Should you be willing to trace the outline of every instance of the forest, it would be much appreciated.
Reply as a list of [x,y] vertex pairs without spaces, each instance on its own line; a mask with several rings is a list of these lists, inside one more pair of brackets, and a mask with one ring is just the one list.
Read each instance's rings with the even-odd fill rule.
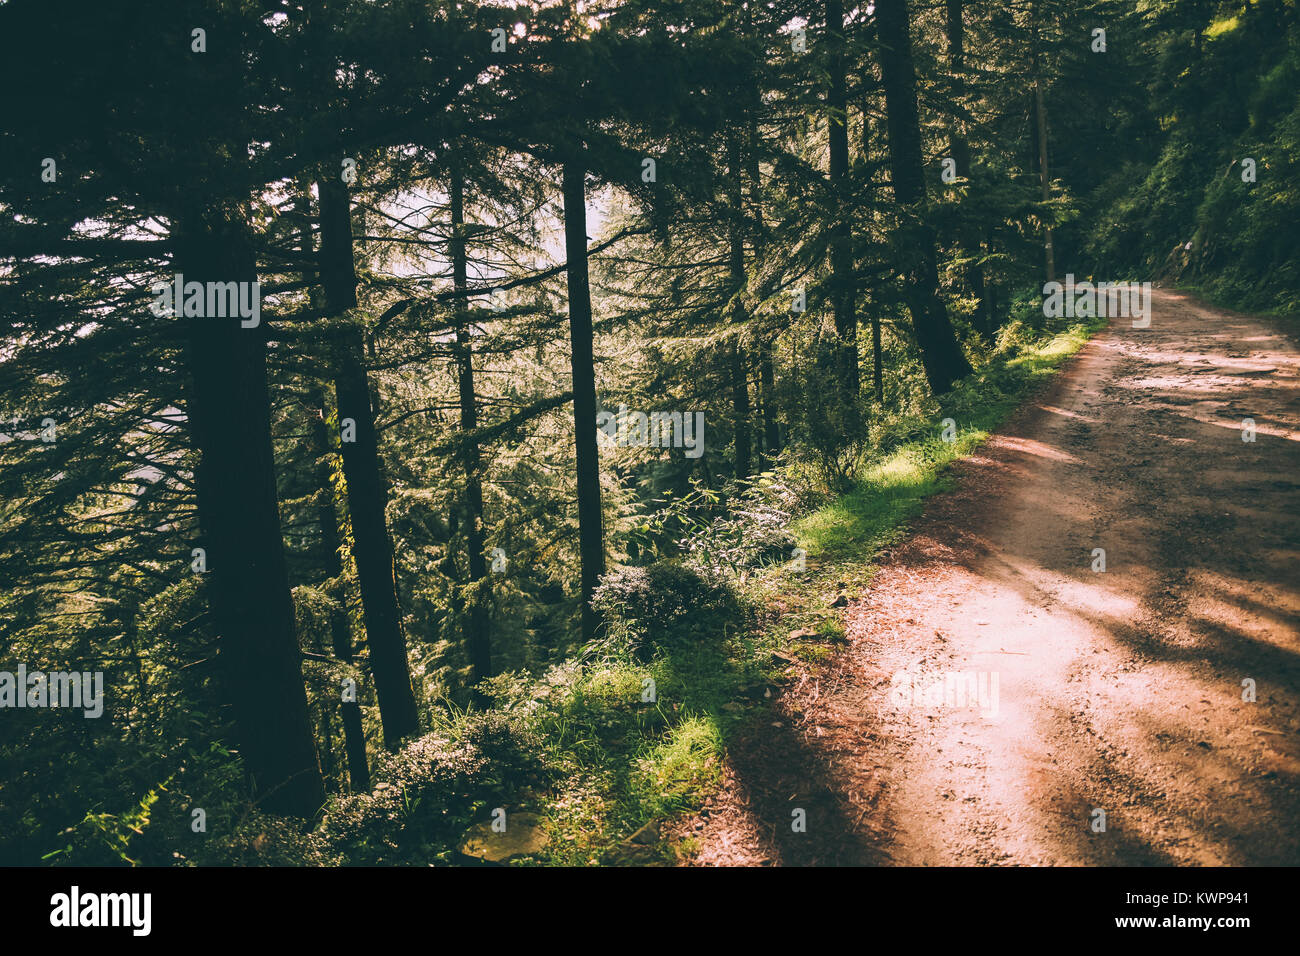
[[[828,686],[875,572],[966,458],[1106,329],[1103,314],[1043,308],[1050,283],[1152,283],[1221,307],[1282,318],[1300,311],[1300,10],[1294,0],[270,0],[7,0],[0,12],[0,864],[25,866],[672,865],[702,861],[734,775],[761,756],[801,713],[772,703]],[[838,798],[817,795],[760,823],[795,838]],[[874,819],[864,788],[852,785],[845,825]],[[1267,453],[1268,414],[1234,405],[1231,428],[1249,414]]]

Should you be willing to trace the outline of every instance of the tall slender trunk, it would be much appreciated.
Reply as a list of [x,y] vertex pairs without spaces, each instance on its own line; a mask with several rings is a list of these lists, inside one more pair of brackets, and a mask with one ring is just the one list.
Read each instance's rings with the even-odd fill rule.
[[773,354],[773,343],[765,340],[760,342],[758,357],[764,449],[768,456],[773,456],[779,453],[781,448],[779,428],[776,410],[775,377]]
[[729,361],[735,425],[734,434],[735,476],[738,480],[748,478],[752,473],[752,444],[750,426],[750,405],[747,356],[743,343],[743,334],[746,323],[746,311],[741,297],[745,288],[743,183],[739,140],[733,134],[728,141],[729,186],[728,193],[729,279],[734,298],[731,317],[734,333],[730,344]]
[[[985,287],[985,301],[986,305],[985,324],[989,331],[990,337],[995,336],[1001,326],[998,302],[998,290],[996,274],[991,264],[986,272]],[[984,247],[986,255],[991,256],[995,250],[995,235],[991,227],[986,230]]]
[[[1050,176],[1048,167],[1047,122],[1041,80],[1035,76],[1034,83],[1035,107],[1042,198],[1045,203],[1051,200]],[[1046,278],[1048,282],[1055,281],[1055,259],[1053,231],[1049,223],[1044,228],[1044,247]]]
[[[756,343],[756,356],[758,365],[760,410],[764,451],[769,457],[778,454],[781,448],[775,388],[775,373],[773,356],[775,336],[760,335]],[[761,140],[756,116],[752,110],[748,122],[748,167],[747,174],[750,192],[750,212],[754,251],[753,262],[762,265],[765,253],[760,148]]]
[[955,381],[972,371],[959,345],[939,292],[935,236],[932,227],[920,217],[926,191],[910,34],[910,21],[906,0],[881,0],[876,13],[881,49],[882,80],[885,90],[891,174],[895,196],[906,222],[898,245],[903,262],[904,293],[928,382],[935,395],[947,392]]
[[[1031,7],[1031,28],[1032,68],[1039,169],[1042,199],[1045,203],[1051,200],[1051,191],[1048,161],[1048,139],[1047,118],[1040,72],[1040,59],[1038,17],[1038,6],[1035,2]],[[1055,281],[1055,254],[1052,228],[1049,224],[1044,226],[1044,246],[1046,282]]]
[[[307,407],[313,414],[311,421],[312,448],[317,460],[315,480],[318,498],[316,513],[321,536],[322,565],[327,578],[337,582],[329,615],[332,649],[336,658],[349,663],[353,661],[353,642],[350,618],[346,610],[346,586],[343,580],[342,537],[339,529],[333,477],[331,436],[327,424],[329,413],[323,388],[313,380],[307,396]],[[366,744],[359,699],[345,700],[340,687],[333,689],[339,694],[341,719],[351,793],[363,793],[371,790]],[[296,211],[299,215],[301,234],[298,247],[307,263],[303,268],[303,280],[310,283],[309,298],[313,308],[323,308],[324,296],[315,259],[316,249],[311,227],[312,217],[309,177],[303,176],[298,179]]]
[[735,467],[734,475],[738,480],[752,476],[752,445],[749,420],[751,413],[746,352],[738,334],[732,341],[729,352],[735,433],[734,437]]
[[[242,328],[240,317],[187,317],[187,363],[190,377],[186,413],[199,459],[195,472],[201,533],[210,573],[205,582],[218,635],[226,695],[232,707],[239,747],[255,798],[268,812],[310,817],[322,806],[325,797],[304,685],[278,507],[265,356],[265,328]],[[253,282],[257,278],[253,252],[237,212],[208,208],[181,212],[175,237],[177,270],[190,282]]]
[[827,98],[829,132],[829,175],[835,210],[831,225],[831,264],[832,304],[837,340],[836,363],[842,398],[847,408],[856,409],[860,383],[854,266],[850,215],[851,197],[849,170],[846,64],[843,7],[842,0],[826,0],[827,29],[830,36],[830,80]]
[[468,304],[467,254],[464,236],[464,181],[458,168],[452,172],[450,196],[452,227],[451,250],[454,289],[459,293],[455,301],[455,360],[457,371],[462,439],[461,457],[465,476],[464,503],[471,598],[465,615],[464,638],[471,664],[472,682],[476,684],[491,676],[491,655],[486,598],[483,591],[487,577],[483,523],[483,504],[480,449],[477,440],[470,437],[478,426],[474,379],[472,344]]
[[600,621],[590,601],[605,569],[597,437],[593,330],[589,283],[585,201],[585,170],[579,163],[571,161],[563,165],[562,182],[565,232],[567,288],[568,295],[575,438],[582,609],[582,637],[588,641],[594,638]]
[[[354,440],[340,443],[353,536],[354,554],[362,600],[371,669],[374,678],[386,746],[394,750],[403,738],[419,732],[418,710],[414,698],[396,588],[393,546],[386,526],[386,490],[380,469],[377,438],[364,357],[364,334],[355,318],[345,327],[335,355],[335,391],[340,426],[350,419],[355,430]],[[321,201],[321,272],[327,308],[335,316],[356,308],[356,273],[353,258],[350,203],[345,186],[328,174],[318,183]]]
[[[953,117],[953,129],[950,135],[949,151],[961,176],[971,178],[974,171],[970,168],[971,157],[964,119],[960,114],[965,108],[964,13],[964,0],[946,0],[946,30],[950,71],[958,115]],[[966,278],[976,299],[976,305],[973,316],[975,328],[986,341],[991,340],[991,332],[985,323],[984,278],[982,267],[977,260],[966,267]],[[979,254],[979,242],[977,238],[972,243],[969,228],[960,223],[955,234],[959,252]]]
[[[320,528],[324,570],[328,578],[339,582],[336,592],[332,596],[336,602],[329,614],[332,649],[335,657],[350,664],[354,659],[351,624],[344,606],[343,564],[341,556],[342,542],[338,524],[329,456],[331,447],[324,393],[319,387],[313,387],[308,397],[309,408],[317,411],[312,427],[314,448],[318,458],[316,485],[318,489],[317,521]],[[352,793],[369,792],[371,787],[365,739],[359,700],[342,700],[341,689],[335,688],[340,694],[340,710]]]
[[[946,34],[949,64],[955,102],[958,113],[964,108],[965,79],[964,74],[964,0],[946,0]],[[956,162],[959,175],[969,176],[968,164],[970,157],[964,121],[959,114],[953,117],[953,128],[950,134],[950,153]]]
[[871,326],[873,357],[873,391],[876,404],[883,406],[883,366],[881,321],[878,310],[873,307],[871,317]]
[[[873,304],[870,313],[870,324],[872,343],[872,379],[874,400],[878,405],[883,406],[883,371],[882,332],[879,307]],[[873,137],[872,129],[878,124],[873,123],[869,110],[864,107],[862,111],[862,141],[861,148],[864,156],[870,156],[873,141],[879,136]]]

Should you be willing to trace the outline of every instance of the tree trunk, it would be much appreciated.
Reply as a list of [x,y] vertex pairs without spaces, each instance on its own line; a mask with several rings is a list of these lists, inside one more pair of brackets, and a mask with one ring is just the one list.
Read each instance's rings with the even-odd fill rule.
[[879,313],[877,309],[873,307],[871,317],[871,327],[873,354],[873,385],[874,397],[877,404],[883,407],[883,372],[882,333]]
[[882,82],[885,88],[891,174],[895,196],[906,222],[898,246],[903,260],[904,298],[908,308],[928,382],[935,395],[948,391],[953,383],[971,371],[958,342],[939,292],[934,230],[921,218],[921,206],[926,196],[922,150],[910,37],[910,23],[906,0],[882,0],[877,7],[877,22],[881,47]]
[[471,664],[471,680],[475,685],[491,676],[491,649],[485,589],[487,574],[483,525],[483,504],[480,449],[477,441],[469,437],[478,426],[468,301],[464,293],[468,290],[466,245],[464,239],[464,184],[459,169],[453,171],[450,194],[452,226],[451,250],[454,289],[461,294],[455,299],[455,357],[458,380],[461,431],[463,443],[461,455],[465,478],[464,503],[471,596],[464,623],[464,638]]
[[[1042,200],[1046,204],[1051,198],[1050,176],[1048,163],[1047,118],[1040,74],[1039,35],[1037,17],[1037,3],[1031,5],[1031,41],[1033,61],[1032,67],[1038,154]],[[1044,246],[1046,282],[1055,282],[1055,261],[1053,233],[1050,225],[1044,225]]]
[[[354,660],[351,624],[344,606],[346,597],[342,577],[344,569],[341,554],[342,543],[338,525],[329,457],[331,449],[324,395],[319,388],[313,388],[308,397],[309,407],[318,411],[312,427],[315,450],[319,460],[316,484],[320,498],[317,508],[317,520],[321,530],[321,545],[325,573],[328,578],[340,582],[331,597],[338,603],[330,610],[331,643],[334,657],[349,663]],[[340,706],[351,789],[353,793],[369,792],[371,788],[366,747],[359,700],[341,700],[341,688],[334,688],[340,695]]]
[[[958,114],[965,108],[964,21],[964,0],[946,0],[946,29],[950,70]],[[975,328],[986,341],[991,341],[991,333],[985,322],[984,283],[983,268],[977,261],[966,267],[966,279],[976,299],[973,321]],[[953,130],[950,136],[949,151],[956,164],[959,176],[972,178],[971,156],[965,128],[965,122],[961,114],[953,117]],[[962,224],[958,226],[956,239],[959,252],[979,254],[979,242],[976,237],[971,250],[970,230]]]
[[831,45],[830,59],[830,84],[827,99],[829,131],[829,175],[835,210],[831,225],[831,295],[837,342],[836,367],[845,408],[856,409],[860,383],[854,267],[851,222],[849,216],[852,201],[849,171],[846,60],[842,0],[826,0],[827,27]]
[[[355,440],[340,443],[353,536],[354,554],[362,600],[371,669],[374,679],[386,747],[396,749],[402,739],[420,731],[396,589],[393,546],[386,527],[386,491],[380,470],[376,432],[364,359],[364,335],[355,319],[344,329],[335,358],[335,383],[340,429],[352,420]],[[321,272],[328,311],[338,316],[356,307],[356,273],[353,259],[350,204],[345,187],[327,174],[319,183],[321,202]]]
[[565,230],[567,286],[568,296],[575,437],[582,608],[582,635],[585,642],[594,639],[600,621],[590,601],[605,568],[596,420],[596,399],[593,349],[594,345],[588,271],[585,200],[585,170],[577,162],[567,162],[562,169]]
[[[963,16],[964,0],[946,0],[946,34],[950,72],[952,79],[955,104],[958,113],[963,108],[964,90],[964,29]],[[953,129],[950,135],[950,152],[956,163],[959,176],[969,177],[968,163],[970,158],[963,120],[959,114],[953,117]]]
[[[775,336],[759,336],[756,347],[759,376],[759,392],[764,451],[771,458],[780,452],[780,438],[776,402],[773,354]],[[763,214],[761,168],[759,149],[761,143],[757,120],[752,113],[749,120],[749,143],[748,172],[754,252],[754,261],[760,264],[763,260],[765,248]]]
[[[195,472],[201,530],[209,571],[206,583],[217,632],[226,695],[232,707],[240,751],[257,802],[268,812],[310,817],[320,809],[325,797],[306,698],[278,509],[265,356],[265,328],[242,328],[240,317],[187,317],[187,361],[190,378],[186,414],[199,459]],[[219,210],[195,211],[180,214],[176,236],[176,267],[188,282],[253,282],[257,278],[254,258],[241,222]]]
[[751,413],[746,353],[738,335],[732,342],[729,355],[735,429],[734,443],[735,461],[735,478],[743,480],[752,476],[752,449],[749,418]]
[[779,429],[776,411],[774,362],[772,354],[773,346],[771,342],[764,341],[759,344],[758,358],[760,387],[762,404],[762,420],[765,451],[768,456],[774,456],[781,451]]
[[752,450],[750,426],[750,403],[746,354],[743,344],[743,333],[746,323],[746,313],[741,296],[745,288],[743,182],[738,139],[733,135],[728,142],[729,186],[729,279],[733,294],[732,317],[733,336],[730,343],[729,360],[735,427],[734,434],[735,478],[746,479],[752,475]]
[[[985,285],[986,305],[985,323],[989,331],[990,337],[996,336],[1001,324],[998,303],[998,290],[996,274],[990,265],[986,273]],[[995,237],[991,227],[986,233],[985,249],[987,254],[991,256],[995,248]]]
[[[313,381],[307,399],[308,409],[315,412],[311,425],[314,452],[317,458],[315,485],[318,490],[317,519],[321,533],[322,564],[327,578],[339,582],[331,596],[336,603],[330,610],[331,645],[335,656],[345,662],[353,662],[353,643],[350,619],[346,609],[346,586],[343,580],[342,538],[339,529],[334,488],[331,437],[327,424],[329,414],[323,389]],[[340,687],[333,690],[340,695],[340,711],[351,793],[365,793],[371,790],[366,743],[359,700],[343,700]],[[314,258],[316,250],[311,229],[312,217],[309,178],[304,176],[298,180],[298,207],[301,235],[298,247],[309,264],[304,266],[303,279],[311,284],[309,297],[313,308],[323,308],[324,296]]]

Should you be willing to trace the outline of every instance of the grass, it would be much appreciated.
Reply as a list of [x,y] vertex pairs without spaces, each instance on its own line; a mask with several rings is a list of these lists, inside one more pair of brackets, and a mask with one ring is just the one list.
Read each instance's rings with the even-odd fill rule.
[[[822,562],[865,561],[904,533],[907,521],[918,512],[925,498],[946,488],[945,470],[951,463],[972,453],[1022,402],[1029,393],[1044,382],[1104,324],[1104,319],[1075,325],[1038,344],[1025,347],[1016,356],[988,368],[954,393],[929,428],[933,435],[896,448],[882,460],[864,463],[856,486],[837,499],[793,523],[791,528],[802,548]],[[943,439],[943,420],[951,417],[955,425],[950,442]]]
[[1212,39],[1216,39],[1221,36],[1236,30],[1239,25],[1239,19],[1236,15],[1217,19],[1207,26],[1204,32],[1205,36]]
[[[875,447],[863,454],[850,489],[792,522],[789,529],[807,560],[753,569],[739,582],[741,610],[712,610],[715,619],[695,620],[705,637],[663,649],[648,664],[625,658],[565,662],[540,678],[523,674],[499,675],[498,709],[523,723],[541,769],[500,779],[439,832],[459,833],[497,806],[541,815],[550,841],[535,855],[514,861],[520,865],[671,864],[697,851],[694,837],[673,837],[672,823],[694,815],[721,786],[727,746],[741,726],[757,718],[772,688],[828,661],[845,639],[843,617],[833,603],[840,594],[851,598],[868,587],[878,552],[902,536],[927,497],[948,485],[947,466],[970,453],[1105,322],[1079,324],[1003,351],[939,403],[877,423]],[[455,862],[454,846],[417,844],[410,854],[414,862]],[[449,740],[490,715],[473,711],[450,714]],[[1013,326],[1009,339],[1029,334]]]
[[1267,297],[1244,282],[1237,282],[1230,278],[1218,277],[1217,279],[1200,282],[1183,281],[1174,286],[1177,290],[1194,296],[1206,304],[1229,311],[1250,313],[1294,322],[1300,317],[1300,296],[1270,290]]
[[[675,848],[663,842],[631,846],[625,839],[650,822],[666,820],[695,810],[720,785],[725,736],[738,717],[739,708],[728,707],[746,686],[745,649],[740,646],[694,648],[685,653],[662,657],[647,666],[615,661],[594,667],[579,678],[541,719],[539,728],[563,791],[547,808],[554,836],[549,847],[534,862],[555,865],[632,862],[667,863],[675,860]],[[645,700],[652,688],[655,700]]]
[[[728,633],[714,646],[667,654],[647,665],[611,662],[582,673],[538,726],[564,789],[547,809],[554,835],[549,848],[531,862],[551,864],[629,863],[668,864],[697,851],[694,837],[628,842],[630,836],[649,824],[669,822],[693,814],[720,785],[728,738],[762,706],[763,689],[781,682],[802,665],[815,666],[830,658],[844,638],[843,617],[830,605],[838,593],[855,594],[869,583],[876,554],[902,536],[927,497],[947,487],[946,467],[969,454],[1097,331],[1105,320],[1078,323],[989,364],[946,399],[932,419],[908,422],[913,433],[925,435],[863,461],[852,489],[792,523],[790,530],[809,557],[804,571],[785,564],[758,571],[744,585],[745,597],[757,610],[755,627]],[[941,436],[945,417],[956,423],[947,442]],[[655,702],[642,701],[650,679],[654,682]],[[795,640],[797,631],[814,632]]]

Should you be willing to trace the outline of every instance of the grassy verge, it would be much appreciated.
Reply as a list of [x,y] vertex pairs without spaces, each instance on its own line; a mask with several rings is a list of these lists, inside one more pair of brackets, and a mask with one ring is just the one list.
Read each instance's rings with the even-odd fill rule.
[[[1076,325],[1019,349],[1014,356],[994,361],[950,396],[933,419],[917,417],[901,424],[918,436],[886,451],[867,454],[851,490],[794,521],[790,529],[807,556],[802,570],[793,563],[765,568],[743,581],[741,590],[755,613],[752,625],[727,634],[718,647],[663,657],[646,666],[610,663],[582,674],[543,721],[543,738],[564,782],[546,811],[554,839],[534,861],[553,864],[669,863],[695,851],[690,838],[673,844],[658,838],[657,826],[696,811],[719,786],[728,737],[764,701],[764,691],[801,667],[827,660],[843,637],[842,617],[830,604],[840,592],[851,596],[868,585],[877,553],[902,535],[926,497],[944,489],[946,467],[974,450],[1105,323],[1101,320]],[[642,701],[647,679],[654,680],[656,702]],[[955,422],[946,442],[942,435],[944,418]]]
[[1177,291],[1191,295],[1211,306],[1234,312],[1248,312],[1260,315],[1294,321],[1300,318],[1300,299],[1293,296],[1289,300],[1280,293],[1271,292],[1261,293],[1255,290],[1243,291],[1241,287],[1222,282],[1205,281],[1200,283],[1180,282],[1172,287]]
[[[830,658],[844,638],[842,617],[832,603],[841,594],[851,598],[868,587],[878,552],[900,537],[927,497],[945,488],[948,465],[969,454],[1104,323],[1094,321],[1039,335],[1025,343],[1026,331],[1013,326],[994,358],[941,402],[876,423],[849,490],[797,516],[770,554],[796,542],[803,557],[745,571],[733,589],[710,584],[694,571],[656,585],[647,577],[640,593],[665,639],[647,661],[623,650],[603,659],[564,662],[542,675],[502,674],[489,683],[493,709],[436,711],[430,733],[379,759],[372,793],[332,798],[311,833],[249,811],[214,821],[223,838],[202,845],[194,863],[447,864],[483,859],[527,865],[670,864],[696,851],[691,838],[674,838],[672,824],[695,813],[720,786],[724,756],[740,725],[752,720],[773,688]],[[692,580],[715,591],[691,593]],[[497,833],[493,825],[510,819],[508,832]],[[159,818],[188,817],[177,810]]]

